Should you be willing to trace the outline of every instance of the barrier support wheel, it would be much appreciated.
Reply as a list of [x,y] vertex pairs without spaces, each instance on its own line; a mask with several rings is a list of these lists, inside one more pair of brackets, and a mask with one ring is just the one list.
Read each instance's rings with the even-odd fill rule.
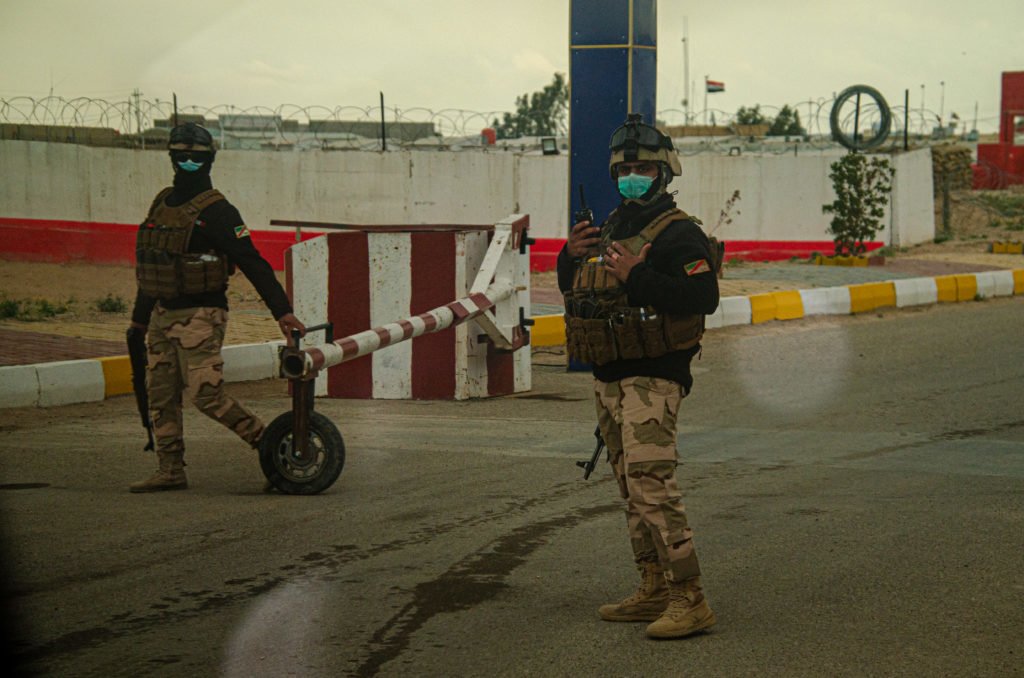
[[306,449],[303,453],[295,443],[293,412],[286,412],[275,418],[265,430],[260,441],[259,454],[261,469],[269,482],[282,493],[304,495],[317,494],[331,487],[342,471],[345,459],[345,447],[340,431],[327,417],[317,412],[308,412]]

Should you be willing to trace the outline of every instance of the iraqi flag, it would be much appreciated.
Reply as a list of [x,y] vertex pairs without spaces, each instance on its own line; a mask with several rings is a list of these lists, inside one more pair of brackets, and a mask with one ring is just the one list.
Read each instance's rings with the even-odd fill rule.
[[716,81],[706,80],[706,93],[712,93],[723,92],[725,91],[725,87],[724,83],[720,81]]

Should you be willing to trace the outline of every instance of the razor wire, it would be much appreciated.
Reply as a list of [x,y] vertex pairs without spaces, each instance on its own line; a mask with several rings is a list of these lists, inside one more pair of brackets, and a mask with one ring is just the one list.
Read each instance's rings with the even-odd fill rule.
[[[229,104],[179,106],[175,113],[173,101],[137,98],[118,101],[84,97],[67,99],[54,95],[38,98],[24,96],[0,99],[0,122],[5,140],[14,138],[135,147],[162,147],[175,118],[205,123],[222,149],[327,150],[379,150],[383,147],[452,149],[486,145],[485,130],[496,128],[507,111],[475,111],[455,108],[443,109],[343,105],[339,106],[282,104],[275,107],[263,106],[237,107]],[[694,138],[678,145],[680,154],[751,152],[792,153],[795,145],[814,151],[838,147],[830,131],[830,115],[835,97],[799,102],[788,107],[798,114],[803,134],[777,138],[743,133],[744,127],[737,124],[735,113],[717,109],[695,110],[667,109],[656,112],[659,125],[695,128]],[[931,110],[891,107],[890,146],[901,143],[905,133],[918,144],[953,138],[953,130],[941,127],[941,118]],[[539,138],[501,140],[498,145],[525,150],[539,149]],[[783,107],[759,104],[760,113],[767,119],[775,118]]]

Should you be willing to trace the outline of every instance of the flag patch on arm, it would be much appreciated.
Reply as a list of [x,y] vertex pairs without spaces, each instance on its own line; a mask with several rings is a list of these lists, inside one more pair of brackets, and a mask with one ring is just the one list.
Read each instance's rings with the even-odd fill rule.
[[246,225],[242,224],[234,227],[234,232],[237,238],[250,237],[250,233]]
[[707,261],[703,259],[698,260],[684,265],[684,269],[687,275],[689,276],[712,271]]

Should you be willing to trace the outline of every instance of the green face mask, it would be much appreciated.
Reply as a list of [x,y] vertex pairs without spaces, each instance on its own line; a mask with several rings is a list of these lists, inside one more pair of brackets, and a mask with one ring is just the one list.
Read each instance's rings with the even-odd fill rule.
[[623,198],[630,199],[637,199],[644,195],[650,188],[653,183],[654,179],[649,177],[633,173],[627,176],[619,177],[617,181],[618,189]]

